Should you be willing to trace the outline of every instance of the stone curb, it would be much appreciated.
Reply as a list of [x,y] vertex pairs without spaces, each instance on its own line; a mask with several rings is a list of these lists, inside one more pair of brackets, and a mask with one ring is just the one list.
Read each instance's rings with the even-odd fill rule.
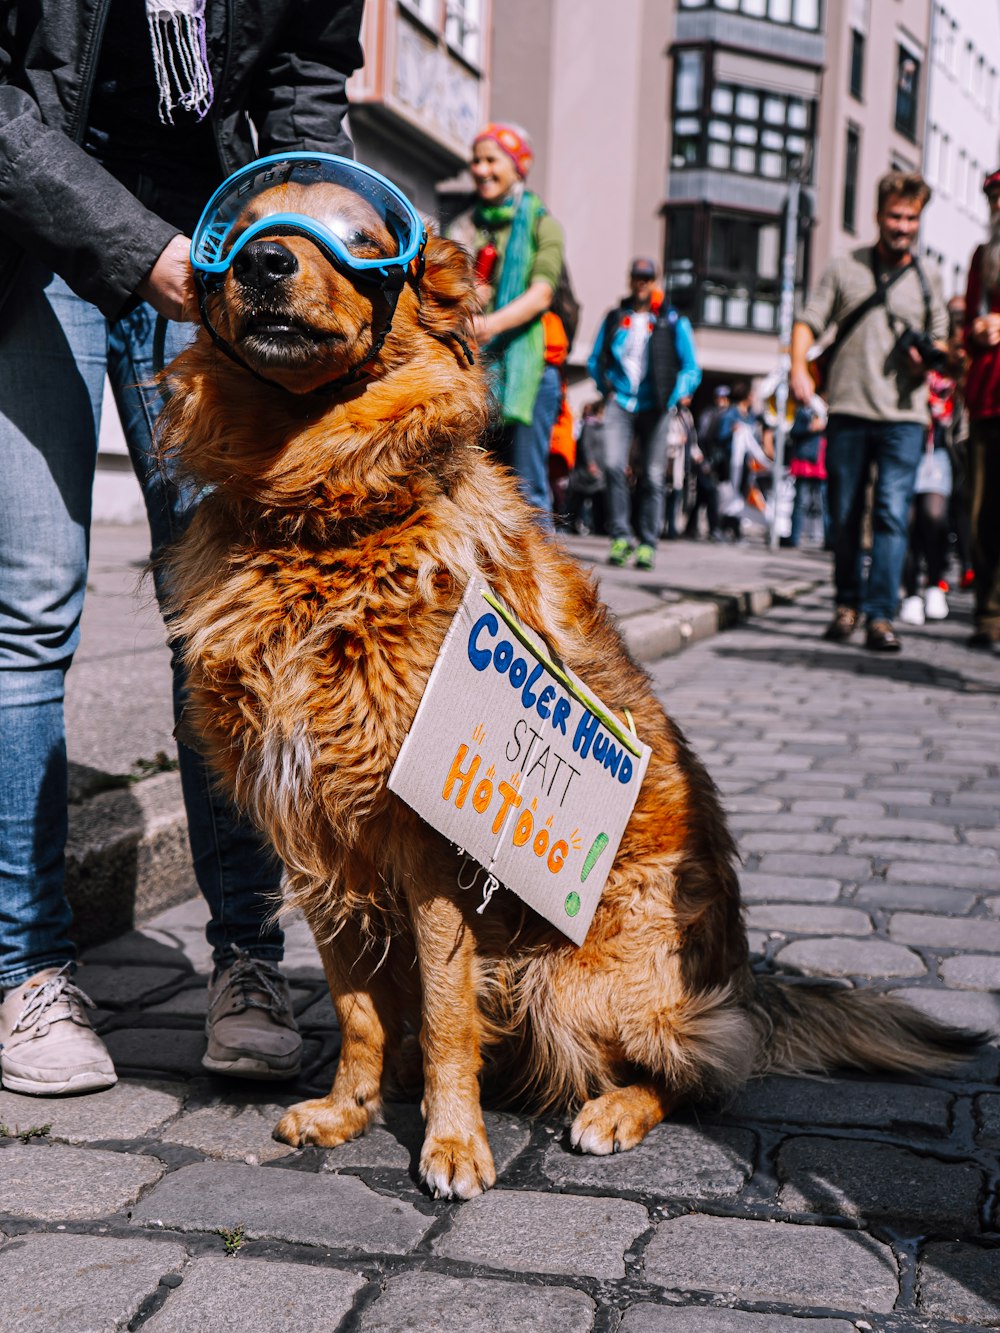
[[[195,890],[180,779],[176,771],[145,778],[125,788],[101,792],[71,806],[67,860],[67,893],[74,910],[74,934],[81,948],[107,941],[168,907],[186,900]],[[620,627],[630,652],[638,662],[650,664],[779,605],[787,604],[811,592],[821,580],[789,580],[772,586],[721,585],[699,598],[665,604],[662,610],[638,612],[620,618]]]

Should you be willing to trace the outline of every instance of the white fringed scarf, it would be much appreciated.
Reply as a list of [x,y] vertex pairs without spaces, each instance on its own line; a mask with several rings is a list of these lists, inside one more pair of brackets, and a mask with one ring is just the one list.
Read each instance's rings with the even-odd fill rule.
[[196,113],[199,119],[203,119],[211,107],[214,91],[207,58],[205,10],[207,0],[144,0],[150,33],[159,98],[159,118],[163,124],[173,123],[173,111],[179,108]]

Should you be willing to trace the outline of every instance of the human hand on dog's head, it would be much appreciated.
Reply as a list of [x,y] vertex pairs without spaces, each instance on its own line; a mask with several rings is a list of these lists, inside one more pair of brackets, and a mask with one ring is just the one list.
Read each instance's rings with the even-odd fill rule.
[[190,240],[181,234],[171,239],[158,257],[149,272],[136,289],[136,295],[151,305],[162,317],[177,322],[198,322],[199,309],[190,261]]

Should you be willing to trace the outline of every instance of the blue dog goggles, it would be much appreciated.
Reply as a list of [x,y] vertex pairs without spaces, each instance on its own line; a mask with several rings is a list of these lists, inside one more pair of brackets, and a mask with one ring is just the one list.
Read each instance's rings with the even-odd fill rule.
[[[264,383],[277,384],[251,367],[214,325],[209,307],[209,295],[220,288],[236,256],[258,236],[302,235],[312,241],[334,266],[380,289],[387,307],[384,322],[367,355],[346,374],[315,392],[330,392],[357,381],[381,348],[391,328],[397,302],[412,262],[417,260],[416,281],[422,276],[426,231],[410,201],[384,176],[351,160],[325,153],[292,152],[262,157],[231,175],[212,195],[193,233],[190,256],[198,291],[202,320],[217,346],[235,362]],[[314,188],[336,185],[343,193]]]
[[[412,204],[391,182],[378,173],[351,160],[325,153],[293,152],[262,157],[231,175],[213,194],[195,228],[191,246],[191,266],[210,286],[219,283],[242,248],[259,235],[299,234],[313,241],[332,263],[381,286],[401,286],[410,263],[420,255],[425,241],[424,227]],[[341,187],[353,197],[338,197],[317,190],[314,207],[304,191],[321,184]]]

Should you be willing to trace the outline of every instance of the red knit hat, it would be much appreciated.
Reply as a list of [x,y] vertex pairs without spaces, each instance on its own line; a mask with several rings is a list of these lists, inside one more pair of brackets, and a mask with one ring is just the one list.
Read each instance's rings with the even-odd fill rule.
[[988,195],[996,191],[1000,191],[1000,169],[999,169],[985,176],[983,183],[983,192]]
[[533,153],[528,132],[518,126],[507,123],[492,122],[486,125],[475,137],[473,145],[487,139],[496,143],[513,161],[521,178],[525,178],[533,162]]

